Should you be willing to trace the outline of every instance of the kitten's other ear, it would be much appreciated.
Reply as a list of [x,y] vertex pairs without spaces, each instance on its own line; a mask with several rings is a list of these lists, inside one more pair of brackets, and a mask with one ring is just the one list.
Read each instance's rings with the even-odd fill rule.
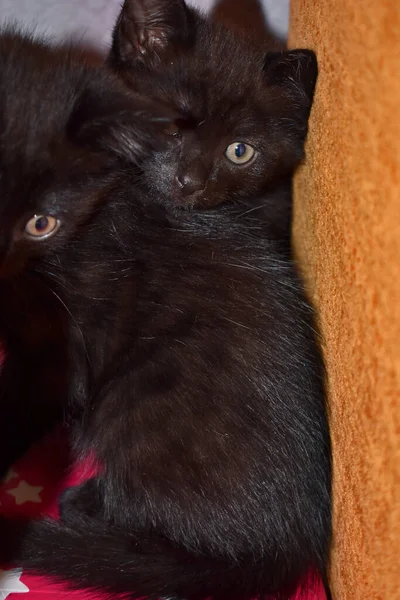
[[165,50],[177,44],[184,44],[190,39],[192,14],[183,0],[125,0],[114,30],[112,46],[108,60],[113,67],[138,60],[144,63],[160,57]]
[[311,108],[318,72],[318,67],[316,55],[312,50],[297,49],[280,52],[270,52],[266,55],[263,69],[269,85],[274,85],[283,86],[289,89],[303,100],[302,104],[309,112]]

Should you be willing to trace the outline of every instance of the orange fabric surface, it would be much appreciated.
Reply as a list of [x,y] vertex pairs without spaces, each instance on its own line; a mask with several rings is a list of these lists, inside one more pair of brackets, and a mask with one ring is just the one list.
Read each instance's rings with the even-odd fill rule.
[[292,0],[290,46],[315,48],[319,59],[320,71],[307,148],[307,160],[296,178],[294,238],[297,255],[313,299],[319,312],[329,379],[329,396],[334,458],[334,536],[330,573],[333,597],[339,600],[394,600],[400,596],[400,0]]

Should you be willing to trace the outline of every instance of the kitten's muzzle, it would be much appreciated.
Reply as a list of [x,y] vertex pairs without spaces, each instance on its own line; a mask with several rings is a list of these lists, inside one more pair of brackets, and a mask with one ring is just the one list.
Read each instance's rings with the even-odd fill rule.
[[190,174],[185,174],[183,175],[177,175],[176,180],[177,186],[180,194],[185,197],[190,196],[195,193],[204,191],[205,186],[206,182],[202,178],[198,178],[194,177]]

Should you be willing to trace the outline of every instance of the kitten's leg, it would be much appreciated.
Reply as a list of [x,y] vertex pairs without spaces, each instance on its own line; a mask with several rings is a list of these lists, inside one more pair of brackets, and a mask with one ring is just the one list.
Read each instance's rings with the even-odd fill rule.
[[[5,475],[7,471],[16,460],[22,456],[29,446],[33,438],[32,429],[34,426],[28,405],[25,410],[23,395],[24,391],[24,384],[20,374],[18,373],[15,362],[8,358],[2,368],[0,379],[0,479]],[[28,402],[27,397],[24,401]]]
[[[72,527],[84,524],[88,518],[104,518],[103,484],[100,477],[94,477],[80,485],[71,487],[64,491],[61,496],[59,502],[59,507],[61,520],[67,525]],[[161,600],[184,600],[184,599],[172,596],[164,596]]]
[[33,444],[49,431],[50,431],[57,421],[53,416],[40,414],[24,413],[23,407],[15,405],[0,408],[0,480],[4,477],[11,466],[24,455]]
[[104,511],[103,493],[102,480],[98,477],[94,477],[79,485],[71,487],[64,491],[61,496],[59,502],[60,517],[65,524],[72,525],[80,522],[87,517],[92,518],[102,516]]
[[46,387],[46,379],[42,380],[43,372],[38,379],[28,365],[24,365],[24,361],[7,358],[0,373],[0,480],[4,477],[11,466],[17,460],[28,450],[31,445],[51,429],[61,417],[61,410],[56,398],[52,396],[50,389]]
[[6,475],[8,470],[13,464],[17,460],[23,455],[30,445],[30,431],[28,431],[27,423],[21,418],[20,412],[13,407],[0,408],[0,480]]

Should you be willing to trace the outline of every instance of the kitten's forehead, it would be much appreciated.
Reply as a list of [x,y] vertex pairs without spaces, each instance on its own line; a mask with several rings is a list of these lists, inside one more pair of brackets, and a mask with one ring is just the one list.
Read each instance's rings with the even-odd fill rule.
[[128,84],[139,90],[143,89],[146,94],[155,94],[166,102],[175,102],[178,108],[191,113],[200,118],[227,118],[236,119],[244,118],[257,107],[261,109],[266,103],[267,88],[263,71],[264,52],[231,32],[219,24],[209,20],[198,19],[195,43],[190,47],[176,48],[176,52],[165,56],[157,72],[157,89],[154,85],[154,74],[151,69],[147,73],[137,72],[131,64],[125,73]]
[[[53,191],[68,185],[68,181],[85,173],[86,164],[81,159],[82,150],[78,147],[70,133],[70,124],[83,93],[90,89],[92,82],[96,89],[97,83],[104,84],[100,69],[92,69],[80,55],[70,49],[50,46],[37,40],[8,31],[0,34],[0,213],[5,224],[6,214],[11,221],[20,216],[21,211],[26,212],[52,206]],[[94,100],[90,109],[95,111]]]
[[84,74],[84,69],[74,64],[74,59],[67,50],[50,49],[36,41],[12,32],[2,32],[0,37],[0,126],[2,163],[13,160],[22,160],[22,154],[29,160],[52,151],[52,147],[62,135],[76,99]]
[[230,89],[236,85],[237,88],[249,86],[253,87],[262,81],[262,73],[264,53],[258,46],[252,44],[248,38],[239,36],[218,23],[208,20],[201,20],[197,29],[196,43],[193,49],[195,56],[199,62],[198,68],[203,66],[203,73],[211,74],[216,84],[223,89],[226,84]]

